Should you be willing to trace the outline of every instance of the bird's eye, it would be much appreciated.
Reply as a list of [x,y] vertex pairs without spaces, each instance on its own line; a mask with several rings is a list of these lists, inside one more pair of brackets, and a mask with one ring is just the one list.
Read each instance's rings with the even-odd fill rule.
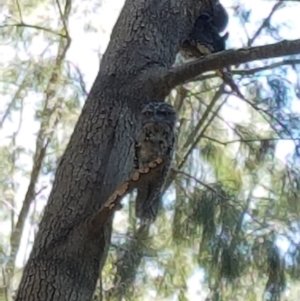
[[211,15],[207,13],[204,13],[200,15],[201,18],[207,21],[211,21],[212,19]]
[[159,112],[162,116],[166,116],[170,115],[170,112],[169,111],[161,111]]
[[154,116],[153,115],[153,111],[145,111],[143,114],[148,117]]

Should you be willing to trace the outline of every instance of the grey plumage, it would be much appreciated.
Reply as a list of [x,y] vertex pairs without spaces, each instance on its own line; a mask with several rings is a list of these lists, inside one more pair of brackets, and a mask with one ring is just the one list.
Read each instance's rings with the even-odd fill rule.
[[203,13],[207,13],[212,15],[213,23],[219,33],[225,30],[227,26],[229,21],[229,17],[227,12],[224,6],[218,1],[213,5],[206,11]]
[[135,163],[137,169],[142,167],[151,161],[161,156],[166,156],[169,158],[169,162],[156,172],[139,186],[137,189],[136,208],[136,217],[140,218],[142,223],[153,222],[156,218],[161,204],[162,192],[166,179],[168,175],[174,150],[175,136],[175,128],[177,117],[175,109],[169,104],[162,102],[156,102],[152,101],[143,107],[141,115],[141,129],[137,137],[135,152]]
[[[203,12],[197,19],[188,37],[180,44],[180,56],[186,60],[199,58],[209,54],[224,51],[226,48],[226,41],[229,36],[228,32],[221,36],[220,32],[226,29],[229,19],[228,14],[226,10],[219,1]],[[240,98],[244,99],[244,98],[234,81],[230,72],[230,68],[228,67],[221,70],[216,70],[217,75],[223,79],[224,83],[228,85]]]
[[228,32],[221,36],[220,34],[226,27],[228,23],[228,15],[225,8],[218,2],[214,5],[213,5],[203,12],[197,19],[188,37],[181,43],[180,48],[180,52],[181,56],[185,59],[196,58],[212,53],[219,52],[225,50],[226,46],[226,41],[228,37]]

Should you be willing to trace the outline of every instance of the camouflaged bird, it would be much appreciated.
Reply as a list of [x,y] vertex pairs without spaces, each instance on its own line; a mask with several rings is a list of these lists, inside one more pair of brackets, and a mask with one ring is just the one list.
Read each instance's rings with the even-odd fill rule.
[[[199,58],[209,54],[222,51],[226,49],[226,41],[229,35],[227,31],[222,37],[219,33],[225,29],[228,23],[228,15],[224,7],[218,2],[212,6],[201,14],[196,21],[187,39],[182,42],[180,48],[180,54],[185,60]],[[228,85],[240,98],[244,99],[244,97],[239,90],[232,77],[229,68],[225,68],[222,70],[216,70],[216,74],[223,79],[224,83]]]
[[147,224],[155,221],[162,201],[162,193],[167,176],[169,172],[174,151],[175,139],[175,127],[177,118],[177,114],[174,108],[170,105],[166,103],[152,101],[143,107],[141,114],[141,129],[136,139],[135,154],[135,161],[136,169],[141,168],[148,163],[156,158],[163,156],[167,157],[169,160],[162,168],[157,170],[147,181],[142,182],[137,189],[136,208],[136,217],[140,219],[142,224]]
[[228,37],[228,32],[221,36],[220,32],[224,31],[228,23],[228,15],[224,7],[218,2],[217,3],[205,10],[197,19],[188,37],[181,44],[180,49],[180,53],[183,58],[187,59],[194,58],[198,58],[204,55],[208,54],[222,51],[226,49],[226,41]]
[[222,5],[219,1],[214,4],[208,7],[209,8],[205,10],[204,13],[210,14],[212,17],[212,21],[214,25],[219,33],[225,30],[227,26],[229,21],[229,17],[227,12],[223,5]]

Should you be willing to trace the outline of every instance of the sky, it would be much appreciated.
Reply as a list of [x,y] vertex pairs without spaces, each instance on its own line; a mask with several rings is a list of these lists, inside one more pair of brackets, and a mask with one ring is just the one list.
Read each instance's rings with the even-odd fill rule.
[[[105,50],[109,41],[110,33],[113,27],[124,2],[123,0],[103,0],[101,8],[97,10],[97,13],[93,13],[88,1],[82,1],[77,12],[72,15],[69,25],[72,42],[71,46],[67,54],[67,60],[78,66],[84,75],[84,79],[88,90],[90,89],[97,74],[99,67],[99,50],[102,54]],[[37,130],[37,123],[33,121],[35,95],[27,95],[25,98],[24,115],[25,117],[21,131],[18,137],[18,143],[31,151],[35,144],[35,134]],[[287,8],[276,12],[272,19],[273,24],[280,23],[288,16],[289,26],[281,29],[281,35],[286,39],[295,39],[300,37],[299,24],[299,17],[298,10],[291,8]],[[244,25],[247,30],[250,34],[261,24],[263,18],[267,17],[275,1],[251,0],[253,1],[244,1],[247,8],[252,10],[251,22]],[[244,31],[236,18],[230,18],[227,30],[230,32],[227,48],[238,48],[246,42],[246,39]],[[243,114],[244,110],[244,104],[237,98],[231,97],[228,102],[229,106],[226,107],[228,120],[232,122],[237,122],[248,118],[247,113]],[[17,265],[22,266],[25,258],[28,254],[29,250],[24,251],[28,241],[28,235],[33,237],[33,230],[27,222],[25,229],[19,254],[17,260]],[[6,144],[8,140],[7,138],[18,126],[17,115],[13,115],[11,121],[6,123],[3,129],[0,130],[0,145]],[[26,51],[32,54],[38,55],[42,52],[46,45],[43,40],[42,36],[38,36],[29,47],[31,47],[17,54],[21,57],[26,57]],[[189,292],[190,300],[199,300],[196,296],[196,292],[199,288],[199,281],[203,276],[202,272],[196,271],[191,277],[189,281]],[[20,210],[25,192],[29,181],[22,175],[18,175],[18,181],[20,185],[16,197],[18,205],[13,209],[17,212]],[[15,54],[12,45],[2,45],[0,51],[0,64],[11,61]],[[280,142],[275,154],[283,162],[290,151],[293,143],[288,141]],[[115,225],[118,231],[125,232],[126,215],[119,213],[115,216],[117,221]],[[90,21],[95,27],[95,31],[88,32],[83,30],[86,14],[81,12],[85,10],[88,10],[88,16]],[[38,14],[33,14],[27,17],[27,22],[33,24],[38,19],[43,18],[44,11],[42,6]],[[264,34],[262,38],[257,39],[255,45],[262,45],[275,42]],[[50,187],[43,192],[44,196],[38,203],[39,210],[42,210],[46,202]],[[222,0],[221,2],[226,8],[229,14],[233,14],[232,6],[234,2],[230,0]],[[0,234],[7,235],[9,232],[9,225],[0,228]],[[30,170],[32,161],[24,158],[23,163]],[[0,115],[1,116],[5,102],[10,100],[1,98]],[[296,80],[294,73],[288,74],[290,82],[295,82]],[[296,102],[293,106],[294,110],[300,111],[298,104]],[[286,242],[280,242],[281,247],[286,249]],[[3,19],[0,12],[0,23]],[[257,66],[263,63],[257,62]]]

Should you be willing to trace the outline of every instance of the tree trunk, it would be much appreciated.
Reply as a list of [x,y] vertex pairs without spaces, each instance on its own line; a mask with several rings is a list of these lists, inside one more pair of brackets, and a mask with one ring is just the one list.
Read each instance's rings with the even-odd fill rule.
[[100,70],[57,170],[53,186],[30,257],[24,271],[17,295],[15,300],[56,300],[91,300],[101,268],[105,261],[110,241],[112,221],[95,229],[91,229],[88,219],[93,215],[121,183],[126,180],[133,168],[133,154],[132,149],[136,122],[142,105],[152,98],[161,100],[169,91],[163,89],[159,75],[174,62],[181,40],[187,37],[197,16],[209,0],[176,0],[127,0],[112,33],[109,45],[103,57]]

